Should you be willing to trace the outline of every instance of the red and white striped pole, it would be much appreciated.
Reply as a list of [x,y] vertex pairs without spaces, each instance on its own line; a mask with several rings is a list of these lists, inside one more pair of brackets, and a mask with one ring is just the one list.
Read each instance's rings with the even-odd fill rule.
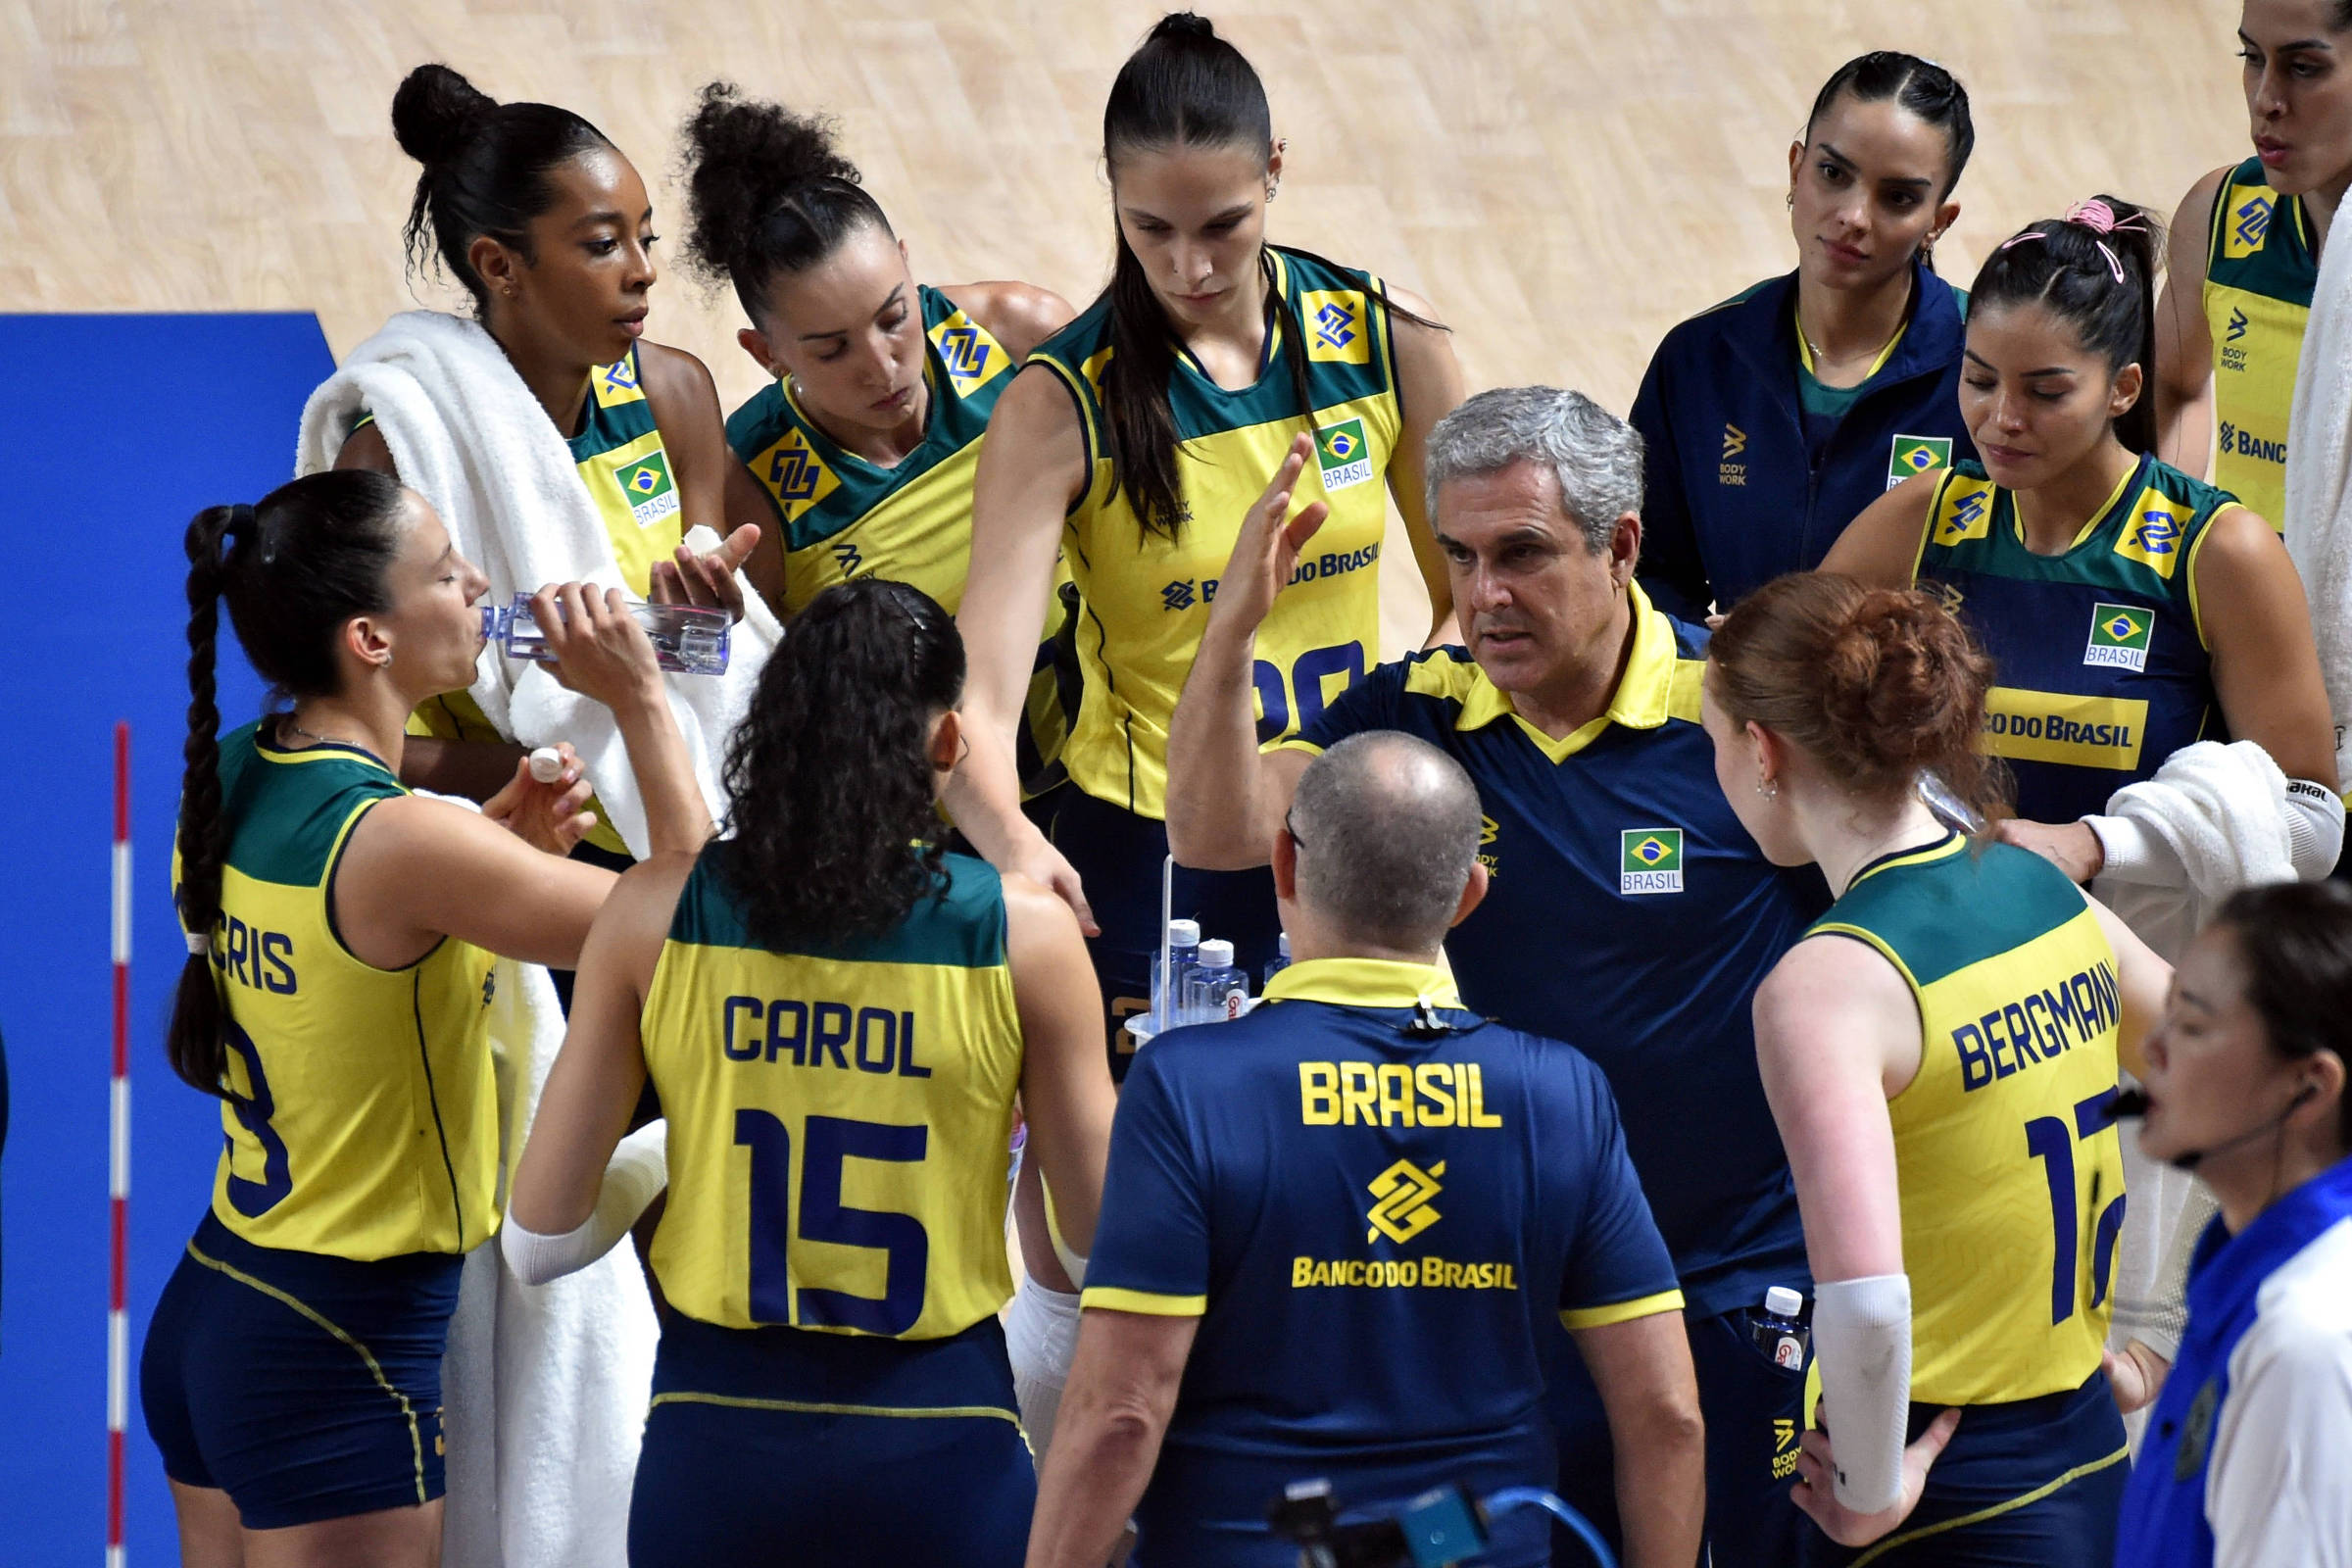
[[110,1114],[110,1179],[111,1242],[108,1328],[108,1461],[107,1568],[124,1568],[125,1433],[128,1395],[127,1284],[127,1206],[130,1148],[128,1084],[129,968],[131,948],[130,739],[127,722],[118,722],[115,731],[115,806],[112,901],[113,1040]]

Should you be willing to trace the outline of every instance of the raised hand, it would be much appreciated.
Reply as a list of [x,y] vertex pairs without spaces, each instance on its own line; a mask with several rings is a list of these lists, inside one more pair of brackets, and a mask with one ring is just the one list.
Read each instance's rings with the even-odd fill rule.
[[1329,515],[1329,504],[1319,499],[1301,508],[1295,516],[1288,516],[1294,489],[1314,450],[1312,436],[1299,432],[1264,491],[1246,515],[1210,612],[1211,625],[1229,633],[1251,634],[1270,612],[1277,595],[1290,580],[1303,546]]

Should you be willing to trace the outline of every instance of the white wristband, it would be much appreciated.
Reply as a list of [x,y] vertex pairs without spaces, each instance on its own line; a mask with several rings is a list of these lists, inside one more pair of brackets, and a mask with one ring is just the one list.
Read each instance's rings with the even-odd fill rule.
[[586,1267],[610,1251],[628,1232],[666,1184],[666,1121],[658,1120],[621,1139],[606,1168],[594,1209],[582,1224],[559,1236],[532,1232],[509,1216],[501,1229],[502,1250],[510,1267],[525,1284],[540,1285]]
[[1812,1328],[1836,1470],[1837,1500],[1857,1513],[1877,1513],[1900,1501],[1909,1412],[1912,1352],[1911,1295],[1907,1275],[1893,1274],[1818,1284]]

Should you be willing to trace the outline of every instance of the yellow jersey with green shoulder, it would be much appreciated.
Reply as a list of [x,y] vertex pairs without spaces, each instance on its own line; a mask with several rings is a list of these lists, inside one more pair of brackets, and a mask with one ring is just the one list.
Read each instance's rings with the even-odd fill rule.
[[[727,420],[727,441],[769,500],[783,547],[786,581],[781,614],[797,616],[824,588],[859,577],[877,577],[916,586],[954,615],[959,606],[969,567],[973,479],[990,414],[1019,367],[986,329],[936,287],[917,285],[926,342],[924,374],[930,395],[924,439],[896,466],[884,468],[833,442],[800,405],[788,380],[771,383],[743,404]],[[1067,565],[1057,562],[1055,585],[1032,681],[1022,741],[1021,775],[1032,791],[1058,781],[1057,761],[1067,733],[1066,711],[1076,708],[1075,660],[1061,657],[1069,613],[1061,589],[1069,580]]]
[[487,1030],[493,956],[452,938],[398,970],[372,967],[345,948],[328,902],[337,864],[353,829],[373,806],[408,793],[378,759],[351,747],[286,750],[266,737],[267,718],[222,738],[220,766],[227,843],[220,921],[211,934],[211,960],[226,1011],[225,1146],[218,1165],[211,1207],[221,1223],[254,1245],[369,1261],[414,1252],[466,1252],[496,1232],[500,1134]]
[[947,856],[938,890],[882,938],[778,952],[756,939],[725,877],[723,842],[705,850],[684,884],[641,1016],[646,1064],[668,1120],[669,1198],[652,1249],[652,1266],[672,1308],[705,1322],[735,1329],[773,1326],[916,1340],[951,1337],[1000,1310],[1013,1291],[1004,1235],[1004,1183],[1024,1049],[1006,953],[1006,910],[998,872],[974,858]]
[[[639,379],[638,350],[633,347],[621,362],[592,369],[581,428],[567,443],[578,474],[604,523],[620,572],[631,594],[641,599],[648,594],[653,564],[672,558],[684,532],[679,497],[664,445]],[[497,742],[505,740],[466,691],[438,695],[418,707],[411,716],[407,732],[443,740]],[[600,803],[592,798],[584,807],[599,818],[586,841],[612,854],[627,855],[626,847]]]
[[1259,741],[1268,745],[1296,734],[1378,662],[1380,551],[1388,514],[1384,480],[1402,427],[1391,329],[1376,276],[1270,246],[1274,283],[1305,335],[1309,408],[1299,408],[1282,349],[1277,312],[1259,376],[1247,388],[1227,391],[1179,349],[1167,388],[1178,434],[1182,512],[1176,540],[1147,533],[1116,478],[1108,450],[1102,386],[1112,357],[1109,301],[1100,301],[1031,356],[1060,378],[1077,404],[1089,462],[1089,483],[1065,520],[1064,551],[1082,600],[1077,644],[1086,694],[1064,755],[1070,778],[1086,793],[1151,819],[1164,818],[1166,730],[1243,520],[1303,424],[1313,429],[1318,461],[1298,484],[1298,505],[1322,496],[1332,508],[1258,633],[1253,678]]
[[2216,194],[2210,225],[2202,302],[2213,343],[2216,431],[2214,484],[2232,493],[2282,532],[2284,517],[2284,467],[2290,409],[2317,275],[2308,218],[2300,200],[2272,190],[2259,156],[2232,168]]
[[1888,856],[1865,867],[1808,934],[1833,933],[1864,941],[1891,961],[1911,988],[1923,1026],[1923,1055],[1916,1078],[1888,1102],[1897,1160],[1904,1266],[1913,1298],[1912,1400],[1944,1406],[2008,1402],[2077,1389],[2099,1367],[2110,1316],[2112,1268],[2125,1202],[2119,1136],[2114,1124],[2120,994],[2115,954],[2087,902],[2063,873],[2034,854],[1998,843],[1978,849],[1956,834],[1936,845]]

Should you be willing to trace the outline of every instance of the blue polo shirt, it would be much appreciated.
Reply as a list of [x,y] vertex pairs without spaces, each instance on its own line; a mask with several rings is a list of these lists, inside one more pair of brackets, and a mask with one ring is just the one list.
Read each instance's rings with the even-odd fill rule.
[[1607,1075],[1624,1123],[1627,1146],[1696,1317],[1758,1303],[1767,1286],[1809,1284],[1792,1181],[1758,1074],[1749,1006],[1757,985],[1830,902],[1816,872],[1772,867],[1737,819],[1715,780],[1712,745],[1698,722],[1705,632],[1655,611],[1636,584],[1632,655],[1606,713],[1558,741],[1524,721],[1462,648],[1439,648],[1376,668],[1286,746],[1313,753],[1361,730],[1400,730],[1442,747],[1461,762],[1478,788],[1486,820],[1480,855],[1492,877],[1484,903],[1450,934],[1446,948],[1466,1006],[1522,1030],[1574,1043]]
[[[1368,959],[1303,960],[1274,978],[1260,1006],[1237,1021],[1170,1031],[1139,1054],[1122,1092],[1084,1306],[1201,1318],[1156,1470],[1137,1513],[1140,1563],[1291,1565],[1297,1550],[1268,1535],[1264,1509],[1291,1481],[1326,1476],[1349,1505],[1398,1500],[1454,1479],[1479,1491],[1550,1483],[1555,1470],[1542,1419],[1540,1326],[1592,1327],[1681,1308],[1673,1268],[1629,1163],[1607,1082],[1578,1051],[1462,1011],[1452,985],[1437,968]],[[1499,1522],[1494,1564],[1546,1562],[1548,1525],[1528,1510]]]

